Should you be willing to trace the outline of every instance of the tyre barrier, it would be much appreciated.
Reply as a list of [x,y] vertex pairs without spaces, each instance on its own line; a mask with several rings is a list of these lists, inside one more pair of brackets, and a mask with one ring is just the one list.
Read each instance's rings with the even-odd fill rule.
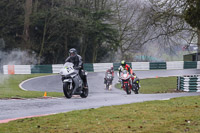
[[184,76],[181,76],[177,77],[177,90],[185,91],[190,92],[200,92],[200,75],[188,75]]

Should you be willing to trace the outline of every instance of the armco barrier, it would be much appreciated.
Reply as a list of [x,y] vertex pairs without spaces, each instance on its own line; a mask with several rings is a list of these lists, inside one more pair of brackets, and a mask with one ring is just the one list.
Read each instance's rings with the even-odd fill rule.
[[31,73],[52,73],[52,65],[31,65]]
[[91,63],[85,63],[83,64],[84,70],[91,72],[94,72],[93,64]]
[[[117,71],[121,64],[122,63],[113,63],[114,71]],[[131,62],[127,62],[127,63],[132,69],[132,63]]]
[[[197,61],[193,62],[189,61],[190,62],[176,61],[173,62],[130,62],[126,63],[129,64],[133,70],[150,70],[155,69],[153,70],[160,69],[165,69],[169,70],[178,69],[200,69],[200,61],[196,62]],[[6,74],[22,74],[41,73],[59,73],[61,68],[62,68],[63,64],[54,64],[52,65],[4,65],[3,68],[3,73]],[[95,64],[89,63],[84,63],[83,65],[85,70],[89,72],[103,72],[105,71],[112,66],[113,66],[115,71],[118,71],[118,69],[120,65],[120,63],[93,63]]]
[[4,65],[3,68],[3,72],[4,74],[8,74],[8,65]]
[[31,74],[31,72],[30,65],[5,65],[4,64],[3,69],[4,74]]
[[200,61],[198,61],[197,64],[197,69],[200,69]]
[[166,62],[150,62],[149,66],[150,64],[150,70],[159,69],[166,69]]
[[173,61],[171,62],[166,62],[167,64],[167,68],[168,70],[179,69],[183,69],[183,67],[184,61]]
[[103,72],[112,67],[110,66],[113,66],[113,63],[95,63],[93,64],[94,72]]
[[13,67],[15,67],[14,71],[15,69],[15,74],[31,74],[31,72],[30,65],[16,65]]
[[132,69],[135,70],[149,70],[149,62],[132,62]]
[[52,67],[52,72],[55,73],[60,73],[60,71],[63,66],[63,64],[53,64]]
[[184,69],[196,69],[197,67],[197,62],[195,61],[185,61],[184,64]]
[[181,76],[177,77],[177,90],[180,90],[190,92],[200,92],[200,75],[192,75],[188,76]]

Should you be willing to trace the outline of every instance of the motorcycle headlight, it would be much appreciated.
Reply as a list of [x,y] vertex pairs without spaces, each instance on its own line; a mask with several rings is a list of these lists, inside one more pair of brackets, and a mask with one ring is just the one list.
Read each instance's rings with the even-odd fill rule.
[[124,74],[124,77],[127,77],[127,74]]

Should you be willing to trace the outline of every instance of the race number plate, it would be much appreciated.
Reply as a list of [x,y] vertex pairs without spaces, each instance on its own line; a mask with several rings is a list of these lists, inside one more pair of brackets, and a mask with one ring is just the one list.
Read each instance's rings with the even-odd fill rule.
[[72,73],[74,69],[73,68],[72,66],[68,67],[65,67],[65,68],[67,71],[67,73]]

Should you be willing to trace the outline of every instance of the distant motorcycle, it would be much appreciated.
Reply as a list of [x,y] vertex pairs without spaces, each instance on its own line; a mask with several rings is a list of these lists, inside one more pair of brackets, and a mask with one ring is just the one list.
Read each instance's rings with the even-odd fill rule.
[[122,73],[121,71],[119,77],[120,75],[120,77],[123,90],[126,91],[127,94],[131,94],[132,85],[132,81],[131,76],[127,70],[122,70]]
[[83,82],[80,76],[79,75],[79,70],[74,69],[74,64],[70,62],[66,62],[63,67],[60,71],[60,75],[62,76],[63,87],[63,91],[66,98],[71,98],[73,94],[74,95],[79,95],[83,98],[86,98],[88,95],[88,89],[85,89],[83,86]]
[[136,95],[137,93],[138,95],[140,86],[139,84],[140,80],[139,79],[136,75],[134,75],[133,86],[132,84],[132,89]]
[[111,90],[112,82],[113,78],[112,74],[108,73],[110,74],[107,74],[106,78],[105,76],[105,80],[106,90]]

